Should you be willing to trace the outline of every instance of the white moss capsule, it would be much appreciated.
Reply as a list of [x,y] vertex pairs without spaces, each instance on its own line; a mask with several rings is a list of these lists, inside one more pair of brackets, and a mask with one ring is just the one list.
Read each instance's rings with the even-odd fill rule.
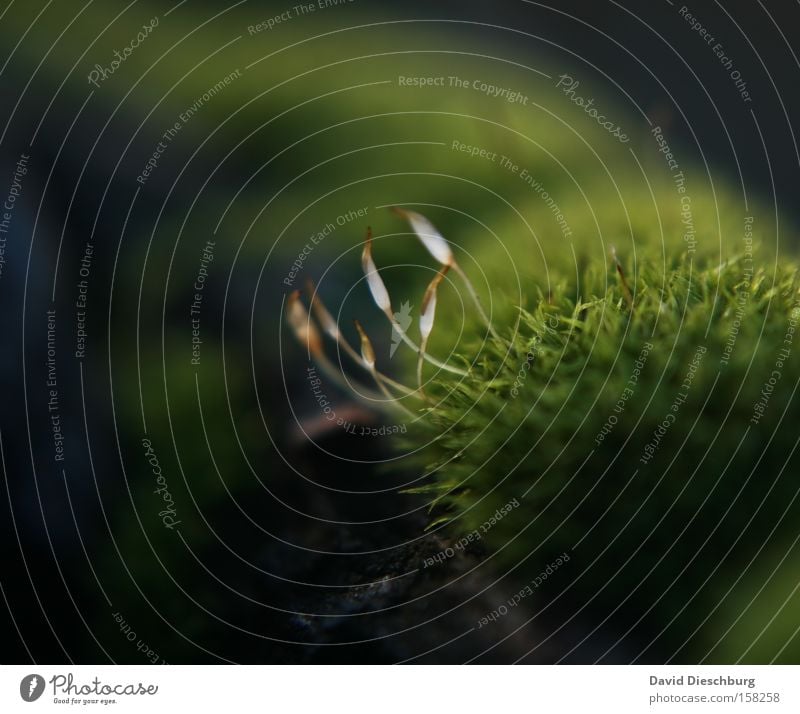
[[374,262],[372,258],[372,239],[371,230],[368,230],[366,241],[362,254],[362,265],[369,289],[376,304],[382,311],[391,317],[392,313],[391,302],[388,291],[385,286]]
[[300,294],[297,290],[290,294],[287,300],[286,315],[287,321],[299,342],[308,348],[308,349],[314,356],[322,354],[322,339],[320,334],[303,304],[300,299]]
[[341,334],[337,323],[324,304],[321,298],[317,293],[313,281],[307,280],[307,290],[313,312],[323,331],[333,339],[337,341],[341,340]]
[[450,265],[445,265],[432,280],[427,288],[423,298],[419,322],[421,335],[423,342],[427,340],[433,328],[434,322],[437,297],[437,289],[449,269]]
[[448,242],[428,219],[416,212],[398,208],[394,208],[396,213],[407,220],[414,232],[432,256],[442,265],[452,265],[455,261],[452,251]]
[[373,346],[367,335],[358,320],[355,320],[355,325],[358,330],[361,341],[361,355],[364,362],[370,370],[375,371],[376,358]]

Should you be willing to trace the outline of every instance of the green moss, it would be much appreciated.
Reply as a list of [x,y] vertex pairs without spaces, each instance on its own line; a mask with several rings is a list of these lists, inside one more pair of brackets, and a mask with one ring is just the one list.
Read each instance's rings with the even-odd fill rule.
[[[551,604],[561,621],[577,615],[599,656],[696,661],[723,639],[714,656],[729,662],[745,652],[725,646],[723,635],[740,613],[743,594],[757,587],[763,553],[784,553],[794,540],[798,513],[797,425],[800,409],[795,393],[800,375],[800,346],[793,339],[800,308],[800,280],[794,265],[759,267],[758,257],[743,256],[720,265],[685,255],[666,264],[659,255],[640,256],[623,268],[635,304],[630,307],[625,286],[610,264],[607,271],[585,268],[578,280],[555,282],[549,296],[542,291],[514,316],[510,308],[496,326],[509,341],[478,341],[483,331],[477,321],[459,347],[474,364],[471,375],[461,381],[441,379],[428,390],[437,402],[407,436],[424,471],[416,491],[431,496],[432,521],[454,540],[477,530],[495,568],[523,586],[564,551],[572,556],[563,574],[535,591],[534,605],[540,609]],[[796,661],[800,648],[785,616],[745,659]],[[519,503],[486,529],[494,514],[516,499]],[[760,606],[776,611],[788,593]]]

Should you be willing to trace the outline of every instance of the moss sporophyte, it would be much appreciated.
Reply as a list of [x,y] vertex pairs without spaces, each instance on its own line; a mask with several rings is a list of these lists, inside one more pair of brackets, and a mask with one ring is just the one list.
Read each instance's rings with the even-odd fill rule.
[[[415,331],[398,323],[394,305],[374,259],[371,234],[363,245],[362,264],[369,294],[414,358],[405,380],[385,375],[365,327],[355,323],[360,349],[354,348],[311,283],[304,298],[296,291],[287,298],[287,322],[323,377],[377,408],[402,416],[409,427],[395,441],[418,478],[411,492],[429,499],[430,525],[456,544],[479,540],[492,568],[524,586],[560,557],[559,572],[532,591],[533,618],[546,619],[548,610],[561,613],[564,627],[575,620],[589,624],[584,634],[603,643],[597,659],[688,660],[727,661],[731,655],[723,633],[742,619],[742,598],[756,599],[763,589],[762,567],[797,542],[799,483],[796,452],[799,420],[800,346],[794,340],[800,311],[800,280],[795,265],[784,260],[759,264],[758,251],[749,243],[746,253],[720,262],[686,251],[672,254],[637,246],[635,257],[613,255],[599,263],[578,259],[570,270],[549,272],[546,291],[529,284],[533,297],[519,302],[492,300],[491,321],[468,275],[455,259],[453,247],[421,213],[397,208],[438,266],[423,295]],[[463,300],[464,325],[450,319],[436,321],[437,303],[453,294]],[[329,344],[352,360],[371,385],[360,386],[328,357]],[[800,644],[788,638],[782,657],[797,653]],[[481,528],[501,510],[490,529]]]

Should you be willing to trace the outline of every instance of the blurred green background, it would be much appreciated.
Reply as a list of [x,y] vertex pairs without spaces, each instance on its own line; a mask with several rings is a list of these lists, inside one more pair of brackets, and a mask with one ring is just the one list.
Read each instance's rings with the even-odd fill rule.
[[[506,305],[552,289],[591,261],[611,268],[610,247],[627,260],[641,251],[666,258],[686,251],[681,198],[651,129],[660,126],[685,175],[697,255],[722,260],[741,252],[745,216],[755,216],[755,235],[767,264],[792,253],[794,216],[786,198],[793,165],[765,161],[757,140],[786,144],[783,118],[773,97],[761,98],[758,132],[730,86],[717,82],[714,97],[631,16],[575,2],[560,11],[511,3],[479,8],[457,3],[396,5],[356,0],[302,14],[280,3],[10,3],[0,19],[3,56],[2,167],[8,175],[23,151],[32,156],[2,282],[8,349],[2,429],[11,508],[3,533],[7,543],[21,542],[8,571],[32,573],[3,579],[11,611],[20,614],[16,648],[37,659],[140,663],[151,648],[161,661],[395,661],[459,634],[492,591],[466,580],[439,596],[437,579],[373,593],[385,576],[412,573],[417,553],[439,546],[425,534],[426,501],[397,493],[415,474],[373,466],[394,453],[386,439],[365,439],[324,428],[313,445],[300,432],[319,425],[318,406],[306,380],[306,356],[282,324],[285,296],[311,278],[355,344],[354,317],[363,322],[387,371],[401,376],[414,355],[388,360],[391,329],[370,301],[359,258],[368,225],[375,231],[375,257],[395,302],[410,301],[415,318],[424,289],[438,267],[388,207],[402,204],[423,211],[451,241],[487,306]],[[67,445],[66,463],[53,462],[41,365],[46,339],[43,311],[55,307],[58,317],[58,367]],[[677,38],[702,79],[718,70],[667,7],[649,19]],[[94,248],[88,280],[86,356],[76,358],[76,299],[87,242]],[[143,439],[151,440],[181,526],[166,527]],[[621,143],[564,93],[563,74],[579,82],[574,95],[591,99],[630,139]],[[358,424],[378,423],[344,391],[329,386],[328,397]],[[157,17],[151,33],[96,87],[87,78],[110,64]],[[440,320],[460,322],[460,298],[446,285],[440,297]],[[430,656],[431,661],[460,661],[487,644],[479,640]],[[794,623],[781,617],[769,625],[776,641],[784,641]],[[443,86],[405,86],[403,78],[442,78]],[[133,643],[121,632],[116,612],[138,633]],[[603,33],[608,22],[630,51]],[[793,575],[770,586],[789,593]],[[283,15],[271,30],[255,26]],[[728,652],[742,649],[735,630]],[[518,92],[519,102],[491,94]],[[55,626],[46,615],[64,608]],[[20,381],[23,363],[35,372]]]

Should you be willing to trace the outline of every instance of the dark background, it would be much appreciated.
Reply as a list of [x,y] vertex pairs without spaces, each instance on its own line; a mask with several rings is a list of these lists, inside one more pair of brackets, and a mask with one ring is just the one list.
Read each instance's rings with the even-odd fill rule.
[[[436,535],[421,539],[426,510],[396,491],[408,474],[375,470],[369,462],[387,454],[386,443],[323,436],[329,454],[296,441],[292,410],[313,411],[301,369],[292,375],[276,349],[285,270],[293,251],[266,262],[263,248],[243,253],[229,282],[208,283],[204,321],[225,327],[227,360],[218,344],[208,343],[202,385],[208,406],[200,421],[194,380],[181,380],[187,360],[159,359],[184,348],[188,287],[174,287],[196,271],[198,251],[172,253],[179,229],[192,237],[215,222],[245,177],[254,175],[226,226],[238,238],[253,220],[264,236],[285,223],[302,182],[265,216],[257,212],[284,181],[339,147],[314,146],[282,155],[263,172],[261,157],[280,151],[303,125],[326,120],[312,109],[260,131],[257,148],[246,144],[221,163],[228,148],[192,152],[243,97],[296,66],[362,54],[365,48],[349,38],[316,40],[323,49],[279,57],[258,70],[191,122],[132,204],[136,178],[161,129],[186,101],[156,102],[195,62],[231,38],[227,31],[284,11],[283,3],[244,3],[208,26],[124,97],[137,79],[133,59],[87,101],[86,68],[126,42],[149,16],[161,15],[160,34],[138,49],[135,61],[155,60],[155,43],[197,27],[228,6],[191,0],[164,19],[169,4],[138,4],[113,27],[108,44],[79,60],[79,55],[123,5],[89,5],[66,32],[77,8],[47,8],[37,3],[15,3],[0,22],[0,195],[4,195],[21,153],[32,155],[22,194],[15,207],[0,286],[0,427],[4,484],[0,504],[3,662],[144,662],[147,650],[168,662],[323,662],[464,661],[487,648],[479,636],[455,640],[492,602],[492,574],[482,571],[462,577],[483,554],[471,552],[448,571],[384,581],[442,546]],[[497,2],[357,2],[307,24],[294,19],[289,41],[361,22],[421,19],[448,20],[375,27],[373,41],[396,49],[434,46],[437,37],[530,63],[574,67],[618,87],[670,132],[672,143],[724,182],[780,213],[780,249],[790,252],[796,244],[798,161],[797,140],[800,5],[786,2],[701,2],[691,9],[725,46],[748,85],[754,102],[744,105],[714,58],[669,2]],[[186,511],[199,511],[178,548],[173,533],[138,518],[149,497],[148,467],[142,457],[137,364],[144,365],[142,403],[160,460]],[[53,305],[59,314],[58,384],[67,460],[54,465],[44,383],[46,352],[45,311]],[[69,333],[76,273],[88,239],[94,243],[86,360],[72,360]],[[224,133],[241,138],[282,105],[279,91],[226,123]],[[199,70],[206,78],[185,89],[188,99],[230,71],[224,49]],[[507,662],[528,647],[511,639],[486,659]],[[430,74],[447,74],[458,58],[429,56]],[[248,50],[254,59],[280,44],[263,33]],[[362,82],[360,67],[343,66],[342,86]],[[204,451],[203,429],[218,450],[215,470]],[[220,246],[216,264],[233,265],[233,248]],[[129,643],[114,612],[137,633]],[[61,272],[51,303],[56,258]],[[574,661],[586,661],[593,652],[576,651]],[[322,254],[309,265],[325,269]],[[65,80],[73,61],[80,68]]]

